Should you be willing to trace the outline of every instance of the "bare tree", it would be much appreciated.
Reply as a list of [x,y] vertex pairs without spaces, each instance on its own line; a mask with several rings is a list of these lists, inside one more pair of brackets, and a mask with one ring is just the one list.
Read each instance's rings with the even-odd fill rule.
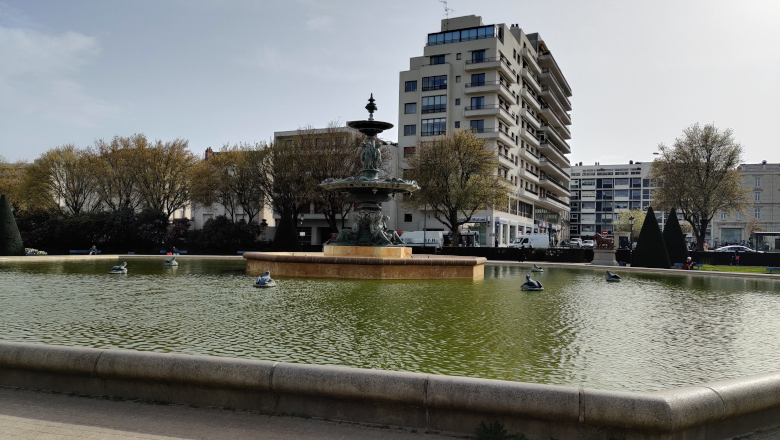
[[115,136],[109,143],[102,139],[95,141],[94,151],[92,155],[92,167],[97,183],[96,188],[102,204],[112,211],[118,211],[127,209],[135,211],[141,203],[140,193],[135,176],[135,155],[139,153],[135,148],[136,143],[145,143],[143,135],[136,135],[129,137],[123,137]]
[[178,209],[183,208],[190,200],[192,169],[198,159],[187,149],[188,141],[181,139],[165,142],[157,140],[152,143],[148,142],[144,135],[135,135],[134,140],[135,155],[134,153],[135,182],[138,188],[142,206],[153,211],[165,213],[169,217]]
[[408,168],[406,177],[417,181],[421,189],[410,196],[404,196],[401,203],[406,209],[415,210],[426,209],[452,232],[454,246],[459,244],[459,226],[469,222],[474,214],[496,205],[501,206],[506,205],[510,189],[507,181],[497,174],[499,163],[494,150],[470,131],[459,130],[449,135],[418,143],[415,155],[407,159]]
[[703,250],[706,231],[716,213],[723,212],[730,214],[742,211],[751,204],[750,191],[741,187],[741,178],[737,169],[740,163],[743,150],[741,145],[734,141],[732,129],[720,130],[712,124],[701,127],[696,124],[685,129],[682,136],[670,147],[663,144],[659,145],[660,158],[653,162],[649,177],[658,181],[654,204],[667,211],[674,207],[680,212],[693,229],[698,249]]

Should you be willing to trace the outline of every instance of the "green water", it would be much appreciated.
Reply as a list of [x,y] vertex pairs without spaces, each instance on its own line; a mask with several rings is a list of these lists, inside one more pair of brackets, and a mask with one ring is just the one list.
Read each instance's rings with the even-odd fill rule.
[[244,271],[244,260],[180,257],[178,268],[163,267],[161,258],[128,258],[128,275],[108,275],[112,261],[84,259],[79,261],[0,263],[0,340],[197,354],[421,372],[633,391],[648,391],[780,369],[780,281],[697,276],[684,274],[669,276],[623,273],[623,283],[605,283],[602,270],[550,268],[543,274],[531,274],[545,285],[545,292],[524,292],[519,289],[529,268],[488,264],[483,281],[363,281],[279,279],[276,289],[256,289]]

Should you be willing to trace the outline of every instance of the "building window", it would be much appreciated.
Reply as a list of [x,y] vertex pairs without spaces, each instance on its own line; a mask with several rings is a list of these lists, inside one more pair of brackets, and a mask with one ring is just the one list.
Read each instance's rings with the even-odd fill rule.
[[414,81],[406,81],[405,84],[405,91],[408,92],[416,91],[417,89],[417,82],[416,80]]
[[412,222],[412,214],[404,214],[404,222]]
[[455,128],[460,128],[460,121],[456,121],[455,124]]
[[437,95],[439,96],[422,97],[422,114],[446,112],[446,105],[447,95]]
[[421,136],[432,136],[445,134],[446,130],[446,118],[437,118],[435,119],[426,119],[421,121],[422,125]]
[[409,103],[405,104],[405,114],[412,114],[416,113],[416,103]]
[[461,81],[461,76],[456,76],[456,83],[460,83]]
[[430,34],[428,36],[428,40],[427,45],[429,46],[453,43],[480,39],[493,38],[497,35],[495,25],[488,25],[475,28]]
[[456,98],[455,101],[455,105],[458,106],[460,105],[460,98]]
[[447,89],[447,75],[441,75],[443,76],[425,77],[422,80],[422,91],[438,90],[442,90]]
[[471,78],[471,82],[470,86],[472,87],[481,86],[485,85],[485,74],[483,73],[481,74],[472,74]]
[[483,109],[485,104],[484,103],[484,97],[472,97],[471,100],[471,106],[466,110],[470,110]]
[[755,192],[754,195],[754,201],[756,202],[760,202],[760,192]]
[[480,133],[484,132],[484,120],[474,120],[470,121],[470,127],[471,131],[478,133]]
[[755,177],[755,187],[757,187],[757,188],[761,186],[761,178],[759,177]]
[[727,218],[727,214],[724,212],[723,211],[720,215],[721,220],[726,220]]
[[461,53],[457,53],[456,55],[456,59],[459,60],[463,59],[462,58],[462,54]]
[[404,128],[404,136],[407,136],[416,135],[416,125],[405,125]]
[[743,218],[743,216],[741,212],[738,212],[736,216],[737,220],[742,220]]
[[754,211],[754,216],[756,219],[760,219],[761,218],[760,215],[761,211],[760,208],[756,208]]
[[485,50],[482,50],[478,51],[472,51],[472,63],[480,63],[485,61]]
[[437,56],[431,56],[430,59],[430,63],[431,65],[444,64],[445,62],[445,56],[443,55],[439,55]]
[[627,178],[618,178],[614,180],[615,186],[625,185],[629,185],[629,179]]

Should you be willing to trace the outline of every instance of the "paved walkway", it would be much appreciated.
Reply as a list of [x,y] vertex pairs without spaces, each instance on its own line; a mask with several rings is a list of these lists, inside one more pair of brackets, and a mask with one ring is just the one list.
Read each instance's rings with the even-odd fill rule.
[[0,439],[23,439],[60,440],[83,439],[106,440],[135,439],[262,439],[266,440],[329,439],[453,440],[449,437],[396,428],[383,428],[311,419],[262,415],[255,412],[197,408],[177,405],[159,405],[128,401],[117,401],[13,389],[0,387]]

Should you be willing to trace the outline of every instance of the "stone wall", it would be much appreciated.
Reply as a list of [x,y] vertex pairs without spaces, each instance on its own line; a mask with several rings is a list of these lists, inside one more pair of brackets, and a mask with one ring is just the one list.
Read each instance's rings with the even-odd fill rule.
[[510,432],[521,432],[531,439],[643,439],[726,439],[760,429],[780,426],[780,371],[753,376],[651,393],[632,393],[425,374],[210,357],[0,342],[0,385],[94,396],[253,410],[271,414],[295,415],[353,422],[378,424],[473,435],[480,421],[501,421]]

